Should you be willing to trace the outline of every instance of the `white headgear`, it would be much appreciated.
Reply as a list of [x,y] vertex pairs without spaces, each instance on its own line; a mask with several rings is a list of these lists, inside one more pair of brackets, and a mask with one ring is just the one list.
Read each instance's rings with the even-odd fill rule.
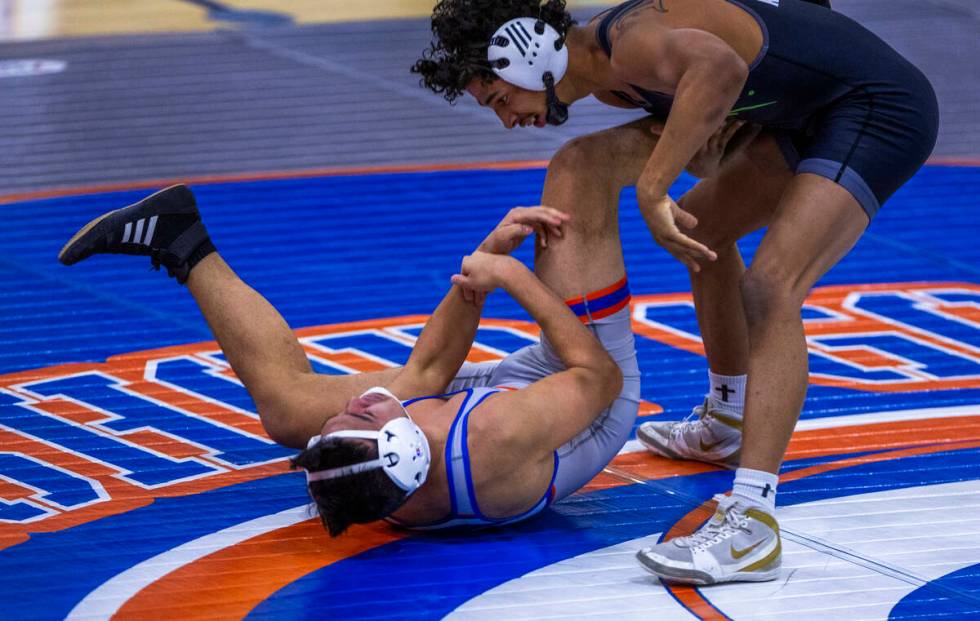
[[488,49],[488,60],[494,73],[505,81],[525,89],[536,91],[546,91],[545,73],[550,73],[554,83],[560,81],[566,72],[568,61],[568,49],[559,33],[551,26],[542,20],[526,17],[509,20],[492,35]]
[[[342,430],[323,436],[314,436],[309,440],[307,448],[312,448],[317,442],[331,438],[354,438],[376,440],[378,445],[378,459],[336,468],[306,472],[307,483],[341,477],[356,473],[379,468],[401,489],[411,493],[420,487],[426,479],[430,462],[430,449],[424,433],[405,411],[406,417],[399,417],[388,422],[378,431]],[[361,395],[383,394],[402,404],[391,392],[382,387],[373,387]]]

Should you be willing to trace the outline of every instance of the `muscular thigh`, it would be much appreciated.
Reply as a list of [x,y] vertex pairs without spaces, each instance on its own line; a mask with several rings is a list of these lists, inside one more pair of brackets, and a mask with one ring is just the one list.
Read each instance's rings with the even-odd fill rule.
[[781,197],[793,175],[774,136],[763,131],[751,144],[730,156],[716,176],[702,180],[680,199],[679,205],[698,218],[699,224],[689,235],[715,249],[731,244],[743,236],[768,224],[774,213]]
[[650,132],[651,120],[642,119],[631,123],[573,139],[560,148],[550,162],[542,196],[542,204],[565,211],[573,217],[563,228],[564,236],[550,239],[547,248],[539,248],[535,258],[535,271],[541,280],[563,298],[577,297],[612,285],[623,277],[624,269],[618,227],[618,198],[622,188],[635,182],[656,142],[656,136]]

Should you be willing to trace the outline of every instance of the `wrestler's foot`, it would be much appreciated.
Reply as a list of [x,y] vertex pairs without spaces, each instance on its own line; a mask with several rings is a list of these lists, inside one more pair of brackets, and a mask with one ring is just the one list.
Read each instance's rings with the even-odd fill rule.
[[637,438],[645,447],[655,454],[674,459],[685,459],[702,461],[733,468],[738,466],[741,437],[741,421],[729,415],[709,407],[707,398],[702,405],[695,407],[691,414],[683,421],[660,422],[645,422],[637,429]]
[[679,537],[638,551],[637,558],[644,568],[665,581],[684,584],[707,585],[721,582],[748,581],[756,582],[774,580],[779,576],[781,564],[781,542],[777,520],[763,508],[745,504],[744,500],[729,496],[716,496],[718,506],[711,520],[690,536]]
[[132,205],[103,214],[85,225],[63,246],[58,258],[64,265],[72,265],[94,254],[104,253],[140,255],[150,256],[154,268],[166,267],[169,275],[175,277],[180,284],[185,282],[190,270],[200,259],[214,251],[214,247],[200,218],[195,199],[189,188],[183,185],[175,185],[160,191]]

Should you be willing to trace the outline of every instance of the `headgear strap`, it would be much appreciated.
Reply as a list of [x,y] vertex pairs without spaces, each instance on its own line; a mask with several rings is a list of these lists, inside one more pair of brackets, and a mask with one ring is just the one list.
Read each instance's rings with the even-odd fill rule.
[[[424,433],[405,411],[405,416],[388,421],[379,431],[359,430],[342,430],[323,436],[314,436],[308,441],[307,448],[311,448],[320,441],[332,438],[355,438],[373,440],[377,441],[379,458],[341,467],[314,471],[306,470],[307,484],[317,481],[332,479],[379,468],[401,489],[411,493],[423,484],[426,479],[430,461],[430,449]],[[383,394],[402,404],[390,391],[381,387],[374,387],[362,394]]]

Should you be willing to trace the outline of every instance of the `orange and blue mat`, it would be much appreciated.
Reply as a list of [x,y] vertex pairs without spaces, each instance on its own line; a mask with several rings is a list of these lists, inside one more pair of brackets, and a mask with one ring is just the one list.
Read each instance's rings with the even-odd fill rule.
[[[0,520],[0,619],[296,619],[482,619],[605,618],[636,619],[980,619],[980,244],[976,244],[980,167],[927,166],[887,204],[856,249],[813,290],[804,312],[810,350],[811,388],[781,476],[780,514],[785,550],[783,576],[777,582],[669,589],[646,574],[632,558],[640,546],[696,527],[706,516],[706,500],[729,487],[732,474],[712,466],[657,459],[632,442],[586,489],[524,524],[495,530],[420,535],[373,523],[331,540],[309,512],[302,476],[287,470],[289,452],[266,439],[247,393],[229,369],[187,292],[133,257],[98,257],[68,270],[55,261],[62,242],[93,215],[138,199],[145,190],[72,193],[6,203],[0,239]],[[275,304],[294,328],[318,373],[353,373],[402,364],[455,267],[510,205],[537,203],[543,169],[423,171],[255,180],[211,180],[194,186],[213,240],[234,269]],[[643,384],[642,420],[683,418],[701,399],[707,381],[685,271],[654,245],[638,215],[633,194],[625,193],[620,211]],[[510,299],[500,293],[490,297],[471,360],[494,360],[538,338],[537,329]],[[753,235],[742,247],[748,259],[760,239]]]

